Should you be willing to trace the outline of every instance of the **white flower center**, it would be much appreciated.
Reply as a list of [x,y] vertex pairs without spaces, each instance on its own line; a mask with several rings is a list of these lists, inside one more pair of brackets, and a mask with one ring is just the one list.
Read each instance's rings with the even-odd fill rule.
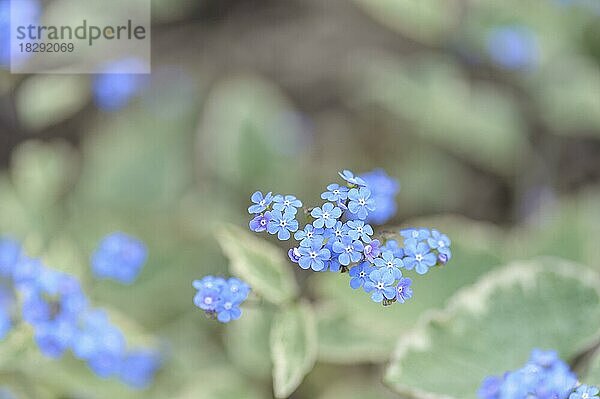
[[363,233],[363,227],[358,227],[357,230],[358,233],[361,234]]
[[366,274],[364,271],[361,271],[359,274],[360,277],[363,278],[367,275]]
[[212,304],[213,300],[211,297],[205,297],[204,302],[204,303],[208,305]]
[[333,189],[333,193],[337,195],[341,194],[340,193],[340,190],[339,189],[335,189],[334,191]]
[[364,251],[365,249],[365,253],[371,253],[372,251],[372,246],[369,244],[367,244],[366,246],[365,244]]
[[264,206],[266,202],[264,199],[260,201],[259,204],[259,205]]
[[397,289],[397,291],[400,295],[403,291],[403,287],[402,286],[398,286]]
[[324,220],[325,219],[329,219],[330,216],[328,212],[323,212],[322,216]]
[[287,225],[287,221],[285,220],[281,220],[280,222],[280,226],[283,227],[285,227]]
[[445,244],[444,242],[440,240],[439,242],[438,240],[438,245],[441,249],[442,248],[446,245]]
[[358,201],[359,205],[363,206],[367,203],[366,202],[364,198],[360,198]]
[[353,247],[354,246],[350,245],[346,247],[346,252],[350,253],[353,252]]
[[232,303],[230,302],[226,302],[223,306],[226,310],[230,310],[232,307]]
[[267,223],[265,219],[261,219],[260,222],[260,224],[263,226],[267,224],[265,223]]
[[419,234],[417,231],[412,231],[411,234],[413,238],[418,238]]
[[377,287],[379,289],[383,289],[384,287],[384,283],[382,282],[378,282]]
[[311,251],[309,254],[310,257],[314,259],[315,258],[317,257],[317,253],[315,251]]
[[417,262],[421,262],[423,259],[423,255],[421,254],[417,254],[415,255],[415,259]]
[[387,267],[390,268],[394,267],[394,265],[392,261],[388,261],[387,263]]
[[284,200],[284,206],[289,206],[291,202],[288,200]]
[[313,237],[313,233],[314,232],[310,231],[306,233],[306,237],[308,238],[312,238]]

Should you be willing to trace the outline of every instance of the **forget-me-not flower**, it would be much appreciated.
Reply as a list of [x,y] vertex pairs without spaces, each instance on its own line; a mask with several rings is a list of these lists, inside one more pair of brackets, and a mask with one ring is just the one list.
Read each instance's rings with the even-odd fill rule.
[[270,205],[273,200],[272,192],[270,192],[263,196],[262,192],[257,191],[252,194],[251,199],[253,203],[248,209],[249,214],[256,214],[261,213],[267,209]]
[[370,198],[371,194],[370,190],[364,186],[359,188],[354,188],[349,191],[348,196],[349,201],[348,204],[348,210],[357,217],[362,220],[366,219],[370,211],[375,210],[375,204],[374,199]]
[[351,236],[345,236],[339,241],[335,241],[332,248],[335,253],[339,254],[338,259],[341,265],[346,266],[353,262],[358,262],[362,257],[362,252],[364,248],[363,243],[357,240],[352,240]]
[[331,228],[336,225],[337,219],[341,218],[342,211],[339,207],[335,206],[331,203],[327,202],[320,208],[314,208],[311,212],[311,216],[315,218],[313,226],[317,228]]
[[298,222],[295,218],[295,215],[290,213],[283,213],[273,210],[275,211],[271,211],[271,219],[268,224],[267,229],[268,233],[273,234],[277,234],[278,239],[284,241],[289,239],[291,235],[290,232],[294,232],[298,230]]
[[366,292],[371,293],[371,299],[375,302],[382,302],[384,298],[390,300],[396,297],[396,291],[394,285],[394,276],[386,269],[381,268],[371,271],[369,275],[369,280],[365,282],[363,287]]
[[436,256],[430,250],[429,246],[423,242],[412,241],[408,243],[404,249],[405,255],[403,262],[406,269],[409,270],[415,269],[418,274],[423,274],[427,273],[428,269],[436,264],[437,260]]

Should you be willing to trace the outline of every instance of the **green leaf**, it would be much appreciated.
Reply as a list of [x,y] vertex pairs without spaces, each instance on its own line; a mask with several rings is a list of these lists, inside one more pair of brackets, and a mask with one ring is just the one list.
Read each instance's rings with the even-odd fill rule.
[[383,24],[391,28],[399,31],[403,34],[417,40],[429,43],[434,43],[446,38],[449,31],[457,22],[458,17],[457,8],[453,3],[442,0],[422,0],[418,1],[406,0],[355,0],[355,2],[374,18]]
[[87,77],[80,75],[45,75],[41,74],[32,76],[25,80],[17,92],[16,103],[17,112],[20,120],[26,127],[37,130],[56,124],[70,117],[84,107],[90,97],[90,91]]
[[394,339],[390,335],[380,331],[373,331],[366,329],[346,312],[333,304],[329,306],[322,306],[317,310],[318,350],[319,361],[338,364],[354,364],[364,362],[381,362],[389,358],[390,349],[393,345]]
[[255,308],[245,307],[243,310],[243,316],[230,328],[225,328],[225,348],[232,363],[249,376],[265,379],[270,377],[272,368],[271,361],[269,354],[269,334],[273,317],[273,311],[265,307]]
[[385,374],[385,382],[398,393],[415,398],[474,398],[481,382],[487,375],[498,375],[523,365],[533,348],[556,349],[563,359],[569,360],[590,344],[600,330],[600,280],[597,275],[578,265],[553,258],[540,258],[534,260],[517,262],[488,274],[474,285],[456,294],[445,309],[422,319],[418,326],[400,338],[395,355]]
[[585,378],[581,378],[582,381],[587,384],[590,385],[600,386],[600,352],[597,348],[590,363],[587,373],[585,374]]
[[289,301],[298,295],[298,288],[292,270],[292,266],[284,255],[282,250],[264,240],[255,236],[249,232],[233,225],[229,225],[222,228],[217,235],[219,243],[230,261],[230,266],[233,273],[246,281],[256,293],[272,303],[279,304]]
[[452,60],[437,56],[422,56],[408,60],[396,60],[391,55],[378,57],[366,55],[362,63],[358,60],[356,69],[358,73],[353,82],[356,87],[356,97],[366,106],[378,106],[406,124],[410,132],[427,140],[492,171],[511,176],[517,169],[523,150],[527,149],[524,132],[525,126],[513,98],[507,93],[487,84],[470,82],[459,67]]
[[314,366],[317,354],[317,335],[315,319],[311,306],[305,302],[284,307],[275,317],[270,336],[271,354],[273,365],[273,385],[276,398],[286,398],[291,395]]

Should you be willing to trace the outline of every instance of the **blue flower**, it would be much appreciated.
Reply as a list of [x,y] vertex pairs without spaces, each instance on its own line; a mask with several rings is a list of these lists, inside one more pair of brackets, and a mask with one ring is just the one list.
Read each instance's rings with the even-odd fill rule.
[[251,195],[251,200],[254,204],[247,209],[250,214],[257,214],[261,213],[267,209],[273,200],[272,192],[270,192],[265,196],[259,191],[257,191]]
[[227,280],[227,287],[225,291],[227,295],[228,294],[236,298],[241,302],[246,300],[251,290],[249,285],[239,279],[235,278],[236,277],[232,277]]
[[392,252],[388,251],[384,251],[381,258],[377,258],[373,261],[375,265],[380,268],[385,268],[391,273],[395,280],[401,279],[402,275],[400,268],[404,266],[403,261],[399,258],[395,258]]
[[21,254],[21,247],[19,243],[11,239],[5,238],[0,238],[0,277],[7,277],[11,276],[13,267],[17,262]]
[[194,297],[194,304],[202,310],[211,312],[215,310],[217,305],[220,302],[221,290],[205,288],[199,290]]
[[398,280],[398,285],[396,285],[396,299],[399,303],[403,303],[407,301],[411,298],[413,293],[410,287],[412,280],[407,277],[403,277]]
[[12,319],[8,308],[2,307],[0,307],[0,341],[3,340],[10,331],[12,328]]
[[340,239],[347,235],[349,229],[348,226],[340,221],[337,221],[333,227],[329,229],[325,229],[323,234],[324,238],[336,240],[342,240]]
[[148,85],[149,79],[147,75],[135,73],[123,73],[120,71],[129,70],[140,70],[144,68],[142,60],[131,58],[126,58],[115,61],[111,61],[102,67],[104,73],[96,75],[93,82],[94,99],[99,108],[108,111],[113,111],[118,110],[124,107]]
[[520,70],[530,68],[535,66],[538,60],[539,45],[536,34],[531,29],[526,26],[520,25],[508,25],[492,28],[487,35],[487,51],[492,61],[499,66],[506,69],[515,70]]
[[366,183],[366,185],[371,191],[372,197],[375,202],[375,210],[370,212],[367,220],[376,224],[383,224],[389,220],[396,212],[396,206],[395,197],[400,190],[400,186],[398,182],[390,177],[381,169],[377,169],[360,176]]
[[597,387],[585,385],[582,385],[578,387],[576,391],[569,396],[569,399],[597,399],[600,392],[600,391]]
[[403,260],[406,269],[409,270],[415,269],[418,274],[423,274],[427,273],[428,269],[436,264],[437,260],[436,256],[431,252],[427,244],[423,242],[411,242],[404,248],[405,256]]
[[133,388],[138,389],[142,389],[148,387],[154,378],[154,376],[161,365],[162,360],[160,356],[157,352],[148,350],[138,350],[127,354],[122,360],[118,375],[121,381]]
[[503,383],[503,379],[499,377],[495,376],[489,376],[484,379],[479,389],[478,394],[479,399],[499,399],[498,396]]
[[364,283],[364,290],[369,293],[371,293],[371,299],[375,302],[382,302],[384,298],[391,300],[396,297],[396,291],[394,285],[394,276],[386,269],[377,269],[370,272],[369,276],[369,280]]
[[277,234],[278,239],[284,241],[289,239],[291,235],[290,232],[294,232],[298,230],[298,221],[295,219],[294,214],[288,213],[283,213],[283,214],[279,211],[271,211],[271,219],[268,224],[267,229],[268,233],[273,234]]
[[257,232],[261,232],[266,230],[269,222],[271,219],[271,215],[269,211],[268,211],[263,214],[260,214],[256,216],[249,222],[249,226],[252,231]]
[[441,265],[445,265],[448,261],[450,258],[450,256],[443,253],[439,253],[437,257],[437,263]]
[[193,281],[193,287],[198,290],[207,289],[213,289],[219,291],[227,284],[225,279],[221,277],[210,276],[206,276],[201,279]]
[[299,241],[300,246],[310,246],[311,241],[314,239],[318,239],[323,240],[324,238],[323,236],[324,230],[320,228],[315,228],[312,224],[307,224],[303,230],[299,230],[294,234],[294,238]]
[[224,323],[228,323],[232,320],[236,320],[240,318],[242,313],[239,307],[240,301],[236,296],[228,295],[224,295],[216,306],[217,318],[220,322]]
[[143,242],[136,238],[120,232],[116,232],[108,235],[102,239],[97,249],[92,256],[91,262],[94,275],[99,278],[104,278],[113,279],[124,284],[132,284],[139,274],[147,258],[147,249]]
[[354,240],[361,240],[365,243],[369,243],[371,241],[371,237],[370,237],[373,233],[373,229],[369,224],[365,224],[363,220],[353,220],[346,222],[349,229],[347,234]]
[[315,271],[319,271],[323,270],[325,266],[325,262],[331,258],[331,253],[327,248],[323,248],[323,241],[319,239],[315,239],[310,242],[310,246],[305,246],[298,248],[301,256],[298,262],[299,266],[303,269],[311,269]]
[[412,239],[416,241],[423,241],[428,239],[431,235],[430,231],[426,229],[420,228],[411,228],[407,229],[404,229],[400,231],[400,235],[406,240],[408,239]]
[[335,207],[333,204],[328,202],[324,204],[321,208],[314,208],[311,212],[311,216],[315,218],[315,220],[312,225],[317,228],[324,228],[322,227],[330,228],[334,227],[338,219],[341,217],[342,211],[339,207]]
[[346,266],[353,262],[357,262],[361,260],[362,256],[362,252],[364,248],[363,244],[359,241],[355,241],[349,236],[345,236],[339,241],[334,242],[332,248],[334,252],[339,254],[338,259],[341,265]]
[[298,247],[293,247],[288,250],[288,256],[291,261],[295,263],[298,263],[301,256],[300,252]]
[[399,246],[398,242],[395,240],[388,240],[382,248],[383,251],[391,251],[394,255],[395,257],[400,258],[404,258],[405,254],[404,255],[404,250],[403,248]]
[[366,260],[373,262],[376,257],[381,253],[380,244],[379,240],[372,240],[372,241],[364,245],[364,249],[363,252]]
[[331,184],[327,186],[327,191],[321,194],[321,198],[328,201],[333,202],[343,201],[347,199],[348,193],[348,188],[343,186],[339,186],[338,184]]
[[77,327],[72,321],[68,320],[57,319],[53,321],[41,324],[35,328],[34,339],[40,350],[45,356],[52,358],[60,358],[70,346]]
[[439,250],[438,252],[449,256],[450,250],[450,246],[451,242],[447,236],[434,229],[431,232],[431,236],[427,240],[430,248]]
[[366,182],[361,178],[359,177],[354,175],[352,171],[346,170],[341,171],[343,172],[339,172],[340,177],[341,177],[346,181],[352,185],[359,186],[366,186]]
[[351,189],[348,194],[349,201],[348,206],[349,211],[360,219],[364,220],[368,217],[369,212],[375,210],[375,204],[374,199],[370,198],[371,194],[370,190],[365,187],[360,187],[359,189],[355,188]]
[[367,281],[369,281],[369,276],[371,272],[375,270],[375,268],[371,266],[370,262],[363,262],[355,266],[350,269],[349,274],[351,278],[350,281],[350,285],[352,289],[357,289],[361,287]]
[[286,195],[284,196],[280,195],[276,195],[273,199],[273,202],[272,209],[285,213],[297,214],[297,208],[302,207],[302,202],[292,195]]

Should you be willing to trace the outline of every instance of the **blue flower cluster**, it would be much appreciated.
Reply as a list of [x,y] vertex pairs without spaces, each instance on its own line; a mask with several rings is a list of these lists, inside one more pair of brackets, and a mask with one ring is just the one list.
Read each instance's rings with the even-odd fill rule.
[[239,319],[242,313],[240,306],[247,298],[251,290],[245,282],[233,277],[226,280],[225,278],[212,276],[205,276],[203,279],[193,281],[193,287],[198,290],[194,298],[194,304],[201,309],[208,315],[212,317],[216,317],[220,322],[225,323]]
[[44,355],[51,358],[60,358],[69,349],[77,358],[86,362],[92,371],[102,378],[117,377],[134,388],[143,388],[151,382],[161,362],[160,355],[154,351],[146,350],[128,350],[123,333],[111,323],[107,315],[103,310],[92,307],[79,282],[74,276],[48,268],[40,260],[27,257],[17,242],[7,239],[0,239],[0,339],[9,333],[13,320],[17,319],[17,297],[22,299],[20,318],[33,327],[35,342]]
[[402,270],[414,270],[419,274],[424,274],[433,266],[446,264],[451,257],[449,238],[437,230],[417,229],[404,230],[399,233],[404,237],[404,246],[400,247],[397,241],[375,238],[373,228],[369,222],[384,223],[392,217],[396,210],[394,198],[399,190],[399,184],[379,169],[357,177],[351,171],[345,170],[339,174],[346,184],[330,183],[320,197],[326,201],[320,206],[302,213],[311,217],[301,230],[296,218],[302,203],[291,195],[282,196],[255,192],[251,199],[253,203],[248,209],[249,213],[257,215],[248,223],[251,230],[257,232],[266,231],[271,234],[276,234],[280,240],[288,240],[292,234],[298,245],[288,250],[288,257],[304,270],[342,272],[350,271],[350,286],[354,289],[361,288],[370,295],[372,300],[388,305],[394,302],[403,303],[412,297],[411,279],[403,276]]
[[574,373],[570,370],[568,365],[559,359],[557,352],[534,349],[531,354],[529,360],[524,367],[515,371],[507,372],[502,377],[494,376],[487,377],[483,382],[478,393],[479,399],[525,399],[529,398],[552,399],[598,399],[599,389],[588,385],[580,385]]
[[143,242],[122,232],[117,232],[108,235],[102,239],[98,247],[91,258],[92,270],[95,276],[99,278],[113,279],[124,284],[132,284],[137,277],[147,258],[147,249]]

